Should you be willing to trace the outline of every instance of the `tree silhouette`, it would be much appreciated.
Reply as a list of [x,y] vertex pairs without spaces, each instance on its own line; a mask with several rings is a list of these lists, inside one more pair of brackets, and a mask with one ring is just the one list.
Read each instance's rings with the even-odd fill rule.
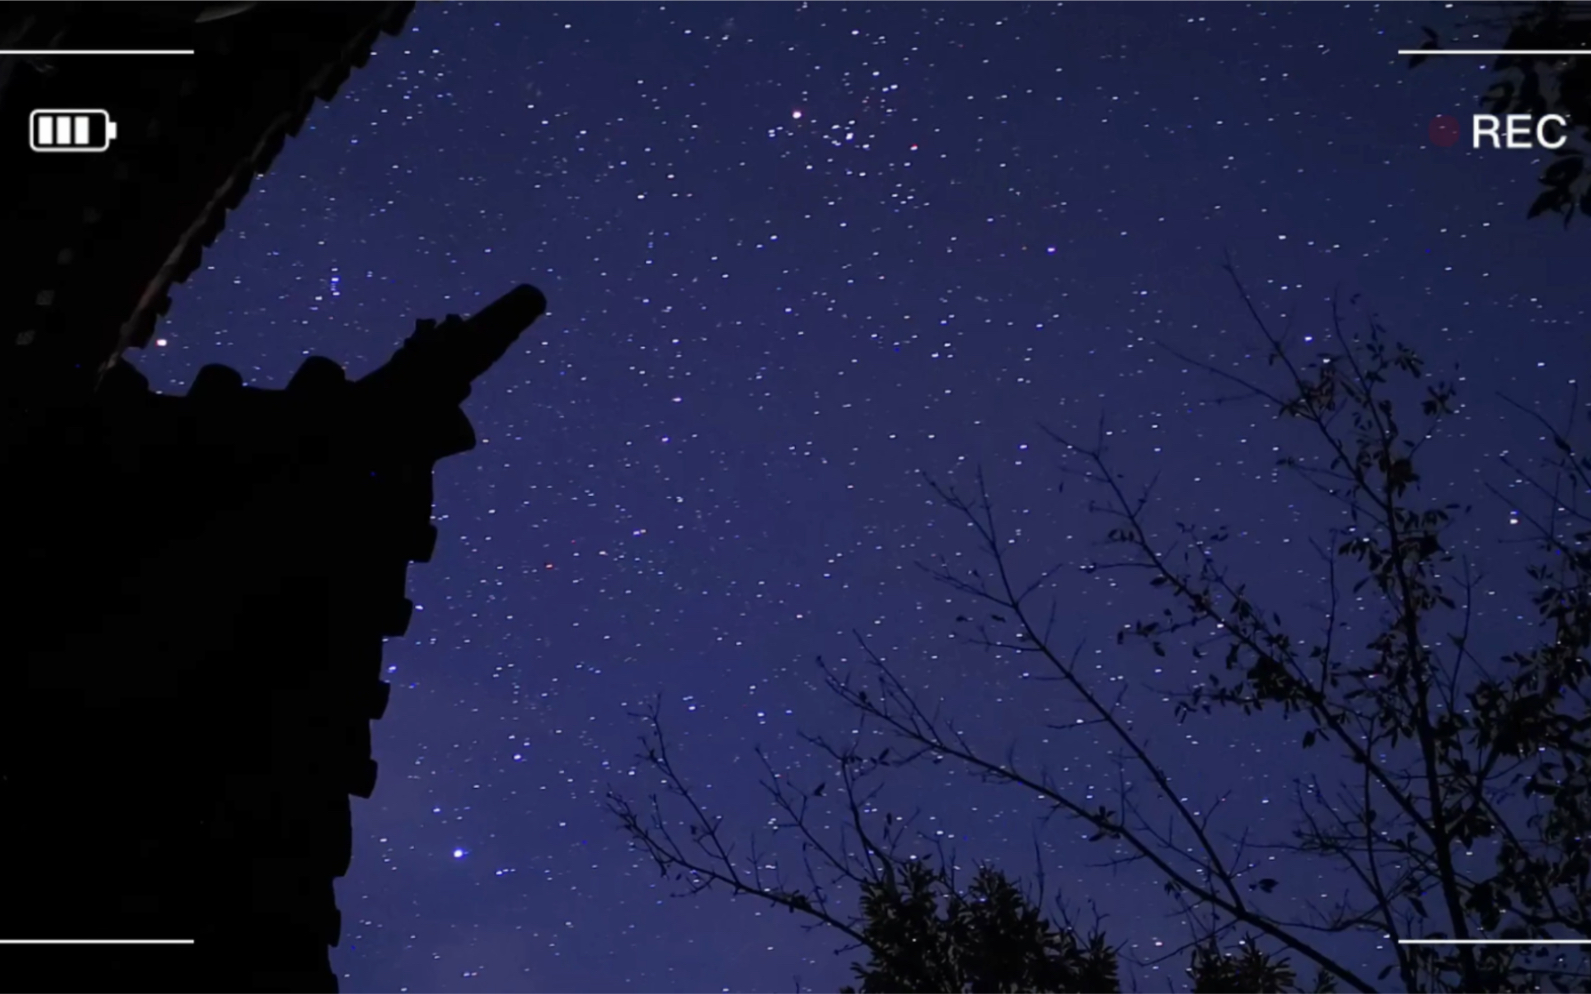
[[[611,790],[610,805],[633,840],[693,892],[719,885],[796,910],[872,951],[882,987],[910,977],[891,950],[943,948],[911,969],[963,965],[933,982],[968,978],[966,952],[924,913],[903,867],[938,839],[878,804],[879,775],[914,764],[950,762],[1044,803],[1049,817],[1078,822],[1118,869],[1134,867],[1163,886],[1169,909],[1190,924],[1191,970],[1196,990],[1290,989],[1293,960],[1315,968],[1314,989],[1377,990],[1391,978],[1406,991],[1591,990],[1583,946],[1562,944],[1591,937],[1591,720],[1585,705],[1591,677],[1591,462],[1570,440],[1583,415],[1577,396],[1562,432],[1533,409],[1513,404],[1548,443],[1538,463],[1502,456],[1513,494],[1488,486],[1526,532],[1538,556],[1521,578],[1537,613],[1532,643],[1486,659],[1473,643],[1480,551],[1452,527],[1470,508],[1439,496],[1423,472],[1424,454],[1458,408],[1454,383],[1427,375],[1425,362],[1369,316],[1355,333],[1334,301],[1325,350],[1306,355],[1270,327],[1228,265],[1265,361],[1253,376],[1167,347],[1181,361],[1238,390],[1222,402],[1260,402],[1316,443],[1278,463],[1334,510],[1298,561],[1276,563],[1294,574],[1314,550],[1325,592],[1316,626],[1288,625],[1263,585],[1250,586],[1222,564],[1229,531],[1162,519],[1150,487],[1136,488],[1110,466],[1104,424],[1091,444],[1048,432],[1074,461],[1070,470],[1100,494],[1089,506],[1108,519],[1109,558],[1088,561],[1090,574],[1136,574],[1166,599],[1164,609],[1119,631],[1118,654],[1190,655],[1202,673],[1187,689],[1147,688],[1184,723],[1280,711],[1297,729],[1296,821],[1289,835],[1267,839],[1225,813],[1214,775],[1176,789],[1147,732],[1121,709],[1128,688],[1057,648],[1056,609],[1036,602],[1064,561],[1025,583],[1013,575],[1006,533],[979,471],[974,498],[930,479],[941,500],[971,525],[986,560],[982,568],[956,568],[943,557],[923,569],[980,608],[959,618],[975,646],[1048,676],[1032,693],[1053,692],[1081,717],[1046,734],[1088,727],[1109,741],[1118,773],[1114,791],[1070,785],[1015,758],[984,751],[861,639],[860,673],[818,663],[826,685],[858,718],[850,742],[803,736],[832,762],[840,787],[824,802],[761,757],[779,832],[799,840],[798,858],[767,847],[757,832],[741,857],[670,761],[654,707],[642,762],[661,774],[668,803],[653,795],[646,816]],[[1296,897],[1286,880],[1314,866],[1345,882],[1340,898],[1325,904]],[[816,828],[836,795],[846,809],[832,838]],[[1348,962],[1333,951],[1348,947],[1332,934],[1358,938],[1364,957]],[[870,913],[883,894],[896,910],[881,925]],[[918,946],[906,946],[901,922],[915,923]],[[1090,956],[1095,944],[1072,931],[1070,942]],[[672,831],[683,811],[689,842]]]
[[[842,994],[885,994],[889,992],[1119,992],[1118,956],[1096,924],[1085,936],[1068,915],[1057,927],[1004,872],[982,865],[964,891],[956,886],[953,859],[935,844],[938,859],[898,856],[905,822],[886,814],[877,849],[868,848],[866,861],[846,861],[809,831],[806,805],[780,786],[778,776],[764,782],[793,827],[808,837],[804,850],[858,888],[860,915],[846,921],[831,917],[826,890],[810,872],[810,890],[788,890],[781,880],[763,879],[765,864],[755,851],[743,875],[719,835],[719,821],[698,808],[672,766],[661,730],[658,702],[642,714],[654,732],[645,739],[649,763],[663,774],[669,790],[697,813],[686,828],[696,857],[678,844],[654,797],[647,817],[613,791],[609,803],[628,833],[650,853],[665,873],[674,872],[692,893],[720,883],[736,893],[757,896],[835,928],[869,953],[869,962],[851,964],[861,987],[842,987]],[[1294,991],[1294,975],[1285,960],[1277,960],[1248,944],[1236,955],[1221,953],[1211,942],[1194,947],[1190,968],[1195,990],[1236,994],[1282,994]],[[878,765],[847,754],[838,760],[847,788],[848,817],[859,825],[865,816],[858,784]],[[866,845],[876,841],[859,828]]]
[[864,935],[873,958],[867,965],[852,964],[862,987],[842,989],[848,994],[929,991],[1015,992],[1020,991],[1071,992],[1119,991],[1116,954],[1097,931],[1084,944],[1070,928],[1056,929],[1002,872],[982,866],[964,894],[946,886],[946,878],[920,861],[891,867],[882,882],[869,881],[863,888]]
[[[1238,953],[1223,952],[1213,940],[1195,947],[1189,973],[1194,978],[1193,994],[1222,994],[1226,992],[1242,992],[1248,994],[1263,992],[1295,990],[1295,975],[1285,962],[1275,962],[1250,941],[1245,941]],[[1316,991],[1330,990],[1329,983],[1322,983]]]
[[[1454,34],[1466,31],[1470,37],[1488,36],[1506,28],[1506,40],[1498,47],[1518,51],[1586,50],[1587,56],[1507,55],[1496,56],[1491,70],[1500,77],[1478,101],[1486,112],[1493,114],[1559,115],[1567,120],[1567,140],[1538,178],[1544,189],[1533,201],[1526,216],[1533,218],[1547,213],[1562,215],[1566,227],[1577,212],[1591,217],[1591,175],[1586,166],[1586,155],[1591,149],[1591,4],[1554,2],[1464,5],[1503,11],[1500,15],[1464,21],[1455,27]],[[1423,49],[1436,52],[1444,47],[1438,30],[1425,26]],[[1409,62],[1411,69],[1428,60],[1427,55],[1413,55]]]

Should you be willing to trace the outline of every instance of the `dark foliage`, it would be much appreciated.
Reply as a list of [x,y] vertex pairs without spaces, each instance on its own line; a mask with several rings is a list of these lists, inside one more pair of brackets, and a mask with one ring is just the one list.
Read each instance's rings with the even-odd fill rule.
[[1189,974],[1193,979],[1193,994],[1262,994],[1270,992],[1295,990],[1295,975],[1285,960],[1275,961],[1249,940],[1235,953],[1223,952],[1215,942],[1207,942],[1195,947]]
[[851,966],[862,986],[842,989],[848,994],[883,994],[887,992],[1082,992],[1119,990],[1116,953],[1097,931],[1082,943],[1071,929],[1056,929],[1002,872],[982,867],[964,894],[945,886],[946,878],[921,862],[908,862],[878,881],[863,886],[864,936],[872,956],[870,963]]

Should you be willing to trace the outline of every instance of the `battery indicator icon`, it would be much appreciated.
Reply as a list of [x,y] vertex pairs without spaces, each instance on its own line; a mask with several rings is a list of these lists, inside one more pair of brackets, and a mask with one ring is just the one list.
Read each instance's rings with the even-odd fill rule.
[[117,126],[105,109],[40,109],[31,111],[29,121],[31,150],[38,152],[105,152],[117,135]]

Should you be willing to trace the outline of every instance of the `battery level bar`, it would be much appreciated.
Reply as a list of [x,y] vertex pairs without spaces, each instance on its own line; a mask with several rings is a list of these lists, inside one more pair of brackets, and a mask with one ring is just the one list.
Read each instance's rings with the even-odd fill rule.
[[30,148],[37,152],[105,152],[117,135],[117,126],[105,109],[40,109],[30,112],[29,125]]

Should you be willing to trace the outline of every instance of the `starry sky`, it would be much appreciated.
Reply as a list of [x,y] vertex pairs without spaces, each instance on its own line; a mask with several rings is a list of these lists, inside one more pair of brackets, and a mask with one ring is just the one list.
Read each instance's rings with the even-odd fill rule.
[[[1168,355],[1157,340],[1223,365],[1241,364],[1256,340],[1220,263],[1228,251],[1265,315],[1303,335],[1325,333],[1334,289],[1441,365],[1459,364],[1465,406],[1428,470],[1476,508],[1464,527],[1499,578],[1519,570],[1522,546],[1504,544],[1511,510],[1481,487],[1507,478],[1498,455],[1539,435],[1497,400],[1499,390],[1557,417],[1588,363],[1585,225],[1524,219],[1541,153],[1434,147],[1426,130],[1434,114],[1467,115],[1490,78],[1484,59],[1442,59],[1411,72],[1395,49],[1418,46],[1435,4],[512,4],[425,4],[310,121],[253,189],[136,363],[162,391],[182,392],[204,363],[230,364],[255,385],[281,388],[307,354],[328,354],[360,376],[388,357],[418,318],[472,312],[521,281],[543,288],[551,308],[466,402],[481,445],[437,467],[437,556],[409,571],[415,623],[386,649],[393,702],[374,732],[381,774],[373,799],[355,802],[355,862],[337,888],[345,932],[332,957],[345,991],[832,990],[850,978],[838,938],[748,898],[678,897],[604,809],[610,785],[638,801],[658,785],[636,762],[639,706],[660,693],[679,766],[743,837],[775,814],[757,782],[756,745],[799,784],[824,779],[824,766],[797,733],[843,735],[855,719],[822,688],[815,660],[856,663],[854,631],[997,751],[1014,737],[1062,782],[1086,787],[1115,775],[1102,750],[1044,739],[1043,724],[1066,707],[1012,661],[952,638],[966,604],[914,565],[941,553],[972,562],[974,536],[924,485],[919,472],[964,485],[983,466],[1021,573],[1093,557],[1108,523],[1087,513],[1085,487],[1057,488],[1063,455],[1037,426],[1088,431],[1106,415],[1115,464],[1134,481],[1160,475],[1163,515],[1231,524],[1233,568],[1250,571],[1284,612],[1317,597],[1318,566],[1292,554],[1317,530],[1306,488],[1275,468],[1277,451],[1302,437]],[[1193,797],[1230,796],[1229,822],[1285,835],[1288,782],[1305,769],[1294,732],[1271,721],[1196,720],[1179,727],[1149,684],[1199,678],[1112,635],[1163,603],[1138,583],[1068,567],[1052,583],[1063,645],[1079,644],[1100,682],[1128,688],[1125,705]],[[1187,938],[1152,876],[1093,867],[1103,854],[1027,799],[944,765],[901,772],[893,795],[959,851],[1030,877],[1037,830],[1049,888],[1108,913],[1107,931],[1140,957]],[[1523,628],[1501,580],[1480,615],[1490,638]],[[1139,983],[1166,990],[1181,977],[1175,963]],[[1302,893],[1327,886],[1307,868],[1286,879]],[[1383,955],[1358,938],[1343,955],[1376,964]]]

